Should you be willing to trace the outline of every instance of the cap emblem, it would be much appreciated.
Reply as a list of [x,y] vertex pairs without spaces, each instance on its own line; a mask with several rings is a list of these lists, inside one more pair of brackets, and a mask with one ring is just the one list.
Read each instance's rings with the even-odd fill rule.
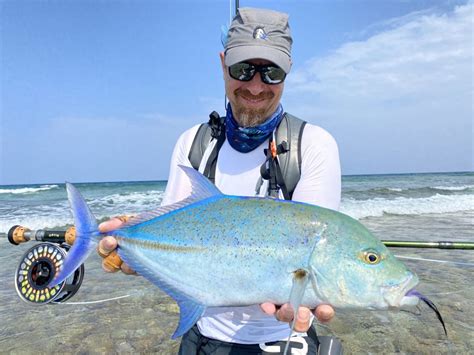
[[253,36],[255,39],[259,39],[266,40],[268,37],[267,33],[265,31],[262,27],[258,27],[254,29]]

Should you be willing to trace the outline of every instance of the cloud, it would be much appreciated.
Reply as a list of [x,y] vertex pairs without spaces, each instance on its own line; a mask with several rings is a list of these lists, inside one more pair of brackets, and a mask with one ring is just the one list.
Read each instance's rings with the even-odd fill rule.
[[[455,7],[448,13],[422,11],[386,21],[387,28],[362,41],[348,42],[333,52],[323,57],[309,59],[302,68],[298,68],[288,77],[286,99],[293,112],[304,117],[315,117],[317,123],[327,126],[346,150],[340,153],[350,172],[361,172],[357,167],[364,161],[373,161],[373,172],[406,171],[418,171],[465,170],[472,169],[472,87],[473,65],[472,18],[473,4]],[[413,158],[421,160],[414,164]],[[444,159],[435,159],[436,154]]]
[[440,16],[436,15],[424,15],[417,17],[397,28],[376,35],[362,42],[347,43],[325,58],[316,58],[308,61],[303,69],[297,70],[288,81],[294,91],[305,91],[323,95],[336,94],[348,97],[364,98],[376,94],[379,99],[391,99],[425,91],[425,89],[443,91],[441,86],[462,84],[463,88],[468,88],[469,80],[465,80],[466,69],[472,65],[472,6],[468,5],[456,8],[453,14]]
[[435,14],[442,14],[441,9],[437,9],[435,6],[430,8],[424,9],[412,12],[398,17],[385,19],[371,24],[358,33],[352,34],[353,38],[366,38],[373,35],[381,32],[385,32],[390,29],[398,28],[406,24],[417,20],[421,17],[427,15],[427,16]]

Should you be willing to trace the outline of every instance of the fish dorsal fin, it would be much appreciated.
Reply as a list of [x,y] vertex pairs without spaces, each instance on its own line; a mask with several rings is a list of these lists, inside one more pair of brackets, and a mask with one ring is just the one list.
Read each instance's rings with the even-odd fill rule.
[[132,217],[124,224],[120,227],[123,228],[133,226],[179,209],[191,204],[211,197],[223,195],[208,179],[199,172],[192,168],[182,165],[178,165],[187,175],[191,183],[191,194],[186,198],[176,203],[164,206],[161,206],[153,210],[142,213]]
[[164,206],[161,206],[153,210],[147,211],[131,217],[127,222],[120,226],[120,229],[133,226],[152,219],[184,207],[194,202],[190,197],[187,198],[176,203]]
[[215,196],[219,196],[223,195],[221,191],[208,179],[203,175],[199,172],[193,168],[182,165],[178,165],[187,175],[191,183],[192,192],[189,198],[193,198],[194,202]]

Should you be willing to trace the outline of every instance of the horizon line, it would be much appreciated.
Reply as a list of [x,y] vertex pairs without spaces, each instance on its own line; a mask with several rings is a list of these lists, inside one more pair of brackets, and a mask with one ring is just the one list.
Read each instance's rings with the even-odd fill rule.
[[[447,174],[453,174],[474,173],[474,169],[470,171],[449,171],[427,172],[414,172],[392,173],[381,173],[359,174],[342,174],[341,178],[345,177],[366,176],[387,176],[406,175],[410,175]],[[166,182],[169,180],[114,180],[110,181],[82,181],[74,182],[74,184],[93,184],[116,183],[141,183],[162,182]],[[65,185],[66,181],[62,182],[46,182],[30,183],[0,184],[0,187],[17,186],[49,185]]]

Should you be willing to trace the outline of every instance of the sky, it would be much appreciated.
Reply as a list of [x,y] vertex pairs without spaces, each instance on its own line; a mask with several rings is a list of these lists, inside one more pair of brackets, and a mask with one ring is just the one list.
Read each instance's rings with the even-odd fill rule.
[[[222,51],[221,26],[229,23],[231,1],[218,0],[186,1],[182,0],[118,1],[107,0],[55,1],[0,0],[0,185],[63,182],[167,180],[170,158],[176,140],[183,131],[206,120],[213,109],[224,115],[224,86],[218,53]],[[262,7],[289,13],[293,38],[292,69],[286,81],[282,103],[285,110],[330,132],[338,143],[343,175],[368,174],[467,171],[473,171],[473,35],[474,1],[445,0],[300,0],[272,1],[240,0],[240,7]]]

